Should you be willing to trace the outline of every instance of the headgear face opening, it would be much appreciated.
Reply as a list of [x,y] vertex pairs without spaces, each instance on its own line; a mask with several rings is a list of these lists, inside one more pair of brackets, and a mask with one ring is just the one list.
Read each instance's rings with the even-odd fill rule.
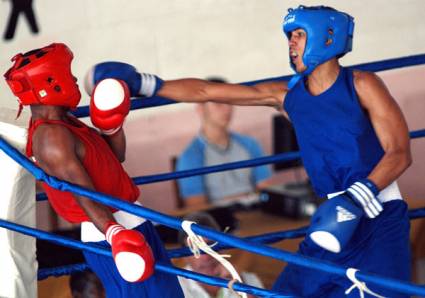
[[[303,29],[307,35],[307,40],[302,59],[306,68],[301,75],[308,75],[319,65],[329,60],[334,57],[341,57],[352,50],[352,43],[354,28],[354,19],[349,15],[329,7],[321,6],[306,7],[302,5],[294,9],[288,9],[288,14],[284,17],[283,30],[289,40],[292,32],[297,29]],[[296,71],[295,65],[291,62],[291,67]]]
[[77,106],[80,100],[81,96],[79,89],[74,77],[71,72],[71,62],[73,58],[72,52],[65,44],[59,43],[54,43],[50,45],[40,49],[33,50],[24,54],[18,54],[11,59],[15,63],[4,75],[6,81],[13,93],[18,99],[20,105],[30,105],[34,104],[64,106],[73,109]]

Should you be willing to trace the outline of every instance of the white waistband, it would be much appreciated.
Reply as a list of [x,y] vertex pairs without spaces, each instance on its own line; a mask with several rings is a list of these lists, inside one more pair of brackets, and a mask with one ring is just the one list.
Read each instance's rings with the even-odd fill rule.
[[[397,181],[394,181],[380,192],[377,197],[380,202],[383,203],[394,200],[403,200],[398,186]],[[338,192],[332,193],[327,195],[327,198],[330,199],[344,192],[345,191],[340,191],[342,192]]]
[[[86,221],[81,223],[81,242],[96,242],[105,240],[105,235],[97,229],[95,225],[91,222]],[[146,219],[137,216],[120,210],[113,214],[116,221],[127,229],[131,229],[136,227],[146,221]],[[142,206],[137,200],[134,204],[137,205]]]

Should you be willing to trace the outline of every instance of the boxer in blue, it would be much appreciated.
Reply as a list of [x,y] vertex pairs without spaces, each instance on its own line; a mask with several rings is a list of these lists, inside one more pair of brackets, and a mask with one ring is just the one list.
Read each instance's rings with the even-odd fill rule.
[[[152,96],[143,91],[144,86],[160,95],[177,101],[194,102],[214,101],[238,105],[266,105],[276,108],[291,120],[295,129],[303,162],[317,195],[329,198],[314,214],[307,236],[298,249],[300,254],[328,260],[346,267],[350,267],[402,280],[410,280],[409,222],[406,205],[399,191],[396,180],[411,163],[408,129],[402,112],[382,81],[375,74],[341,67],[338,59],[351,51],[354,28],[353,17],[329,7],[320,6],[310,7],[300,6],[290,10],[284,21],[283,30],[289,41],[289,54],[292,67],[297,74],[288,82],[270,82],[249,86],[215,83],[197,79],[186,79],[163,81],[155,76],[137,73],[132,66],[114,62],[96,65],[91,71],[86,84],[89,88],[99,80],[108,77],[117,77],[127,82],[135,95]],[[303,297],[344,297],[344,291],[352,285],[348,279],[290,264],[285,269],[275,283],[274,290]],[[406,297],[387,289],[369,285],[370,290],[387,297]],[[359,296],[353,290],[350,295]]]

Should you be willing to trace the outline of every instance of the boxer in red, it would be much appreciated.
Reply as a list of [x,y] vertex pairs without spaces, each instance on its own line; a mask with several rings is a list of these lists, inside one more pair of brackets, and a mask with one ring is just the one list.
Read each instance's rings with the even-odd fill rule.
[[[15,63],[5,74],[6,81],[20,104],[20,109],[25,105],[30,105],[32,117],[29,127],[27,150],[27,155],[34,158],[37,164],[50,175],[86,188],[114,196],[136,204],[139,191],[121,165],[125,158],[126,141],[122,126],[130,108],[129,90],[125,82],[114,79],[106,79],[97,84],[92,94],[90,106],[90,118],[98,130],[89,127],[70,114],[68,110],[76,108],[80,100],[81,95],[75,78],[71,72],[72,53],[66,45],[57,43],[16,56],[11,60]],[[151,222],[124,212],[115,210],[84,197],[53,189],[45,183],[43,186],[53,207],[60,216],[72,223],[81,223],[82,231],[82,242],[92,242],[104,246],[111,246],[114,259],[88,252],[83,252],[88,264],[102,281],[107,297],[184,297],[176,277],[154,271],[155,259],[170,264],[164,247]]]

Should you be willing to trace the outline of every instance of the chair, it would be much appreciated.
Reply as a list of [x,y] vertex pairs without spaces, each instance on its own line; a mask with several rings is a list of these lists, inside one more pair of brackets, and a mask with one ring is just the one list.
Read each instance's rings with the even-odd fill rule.
[[[172,185],[173,188],[176,204],[175,204],[177,209],[181,209],[185,207],[185,202],[183,198],[181,197],[180,192],[179,185],[177,179],[175,179],[172,181],[173,187]],[[178,157],[176,156],[172,156],[171,159],[171,167],[172,171],[176,171],[176,166]]]

